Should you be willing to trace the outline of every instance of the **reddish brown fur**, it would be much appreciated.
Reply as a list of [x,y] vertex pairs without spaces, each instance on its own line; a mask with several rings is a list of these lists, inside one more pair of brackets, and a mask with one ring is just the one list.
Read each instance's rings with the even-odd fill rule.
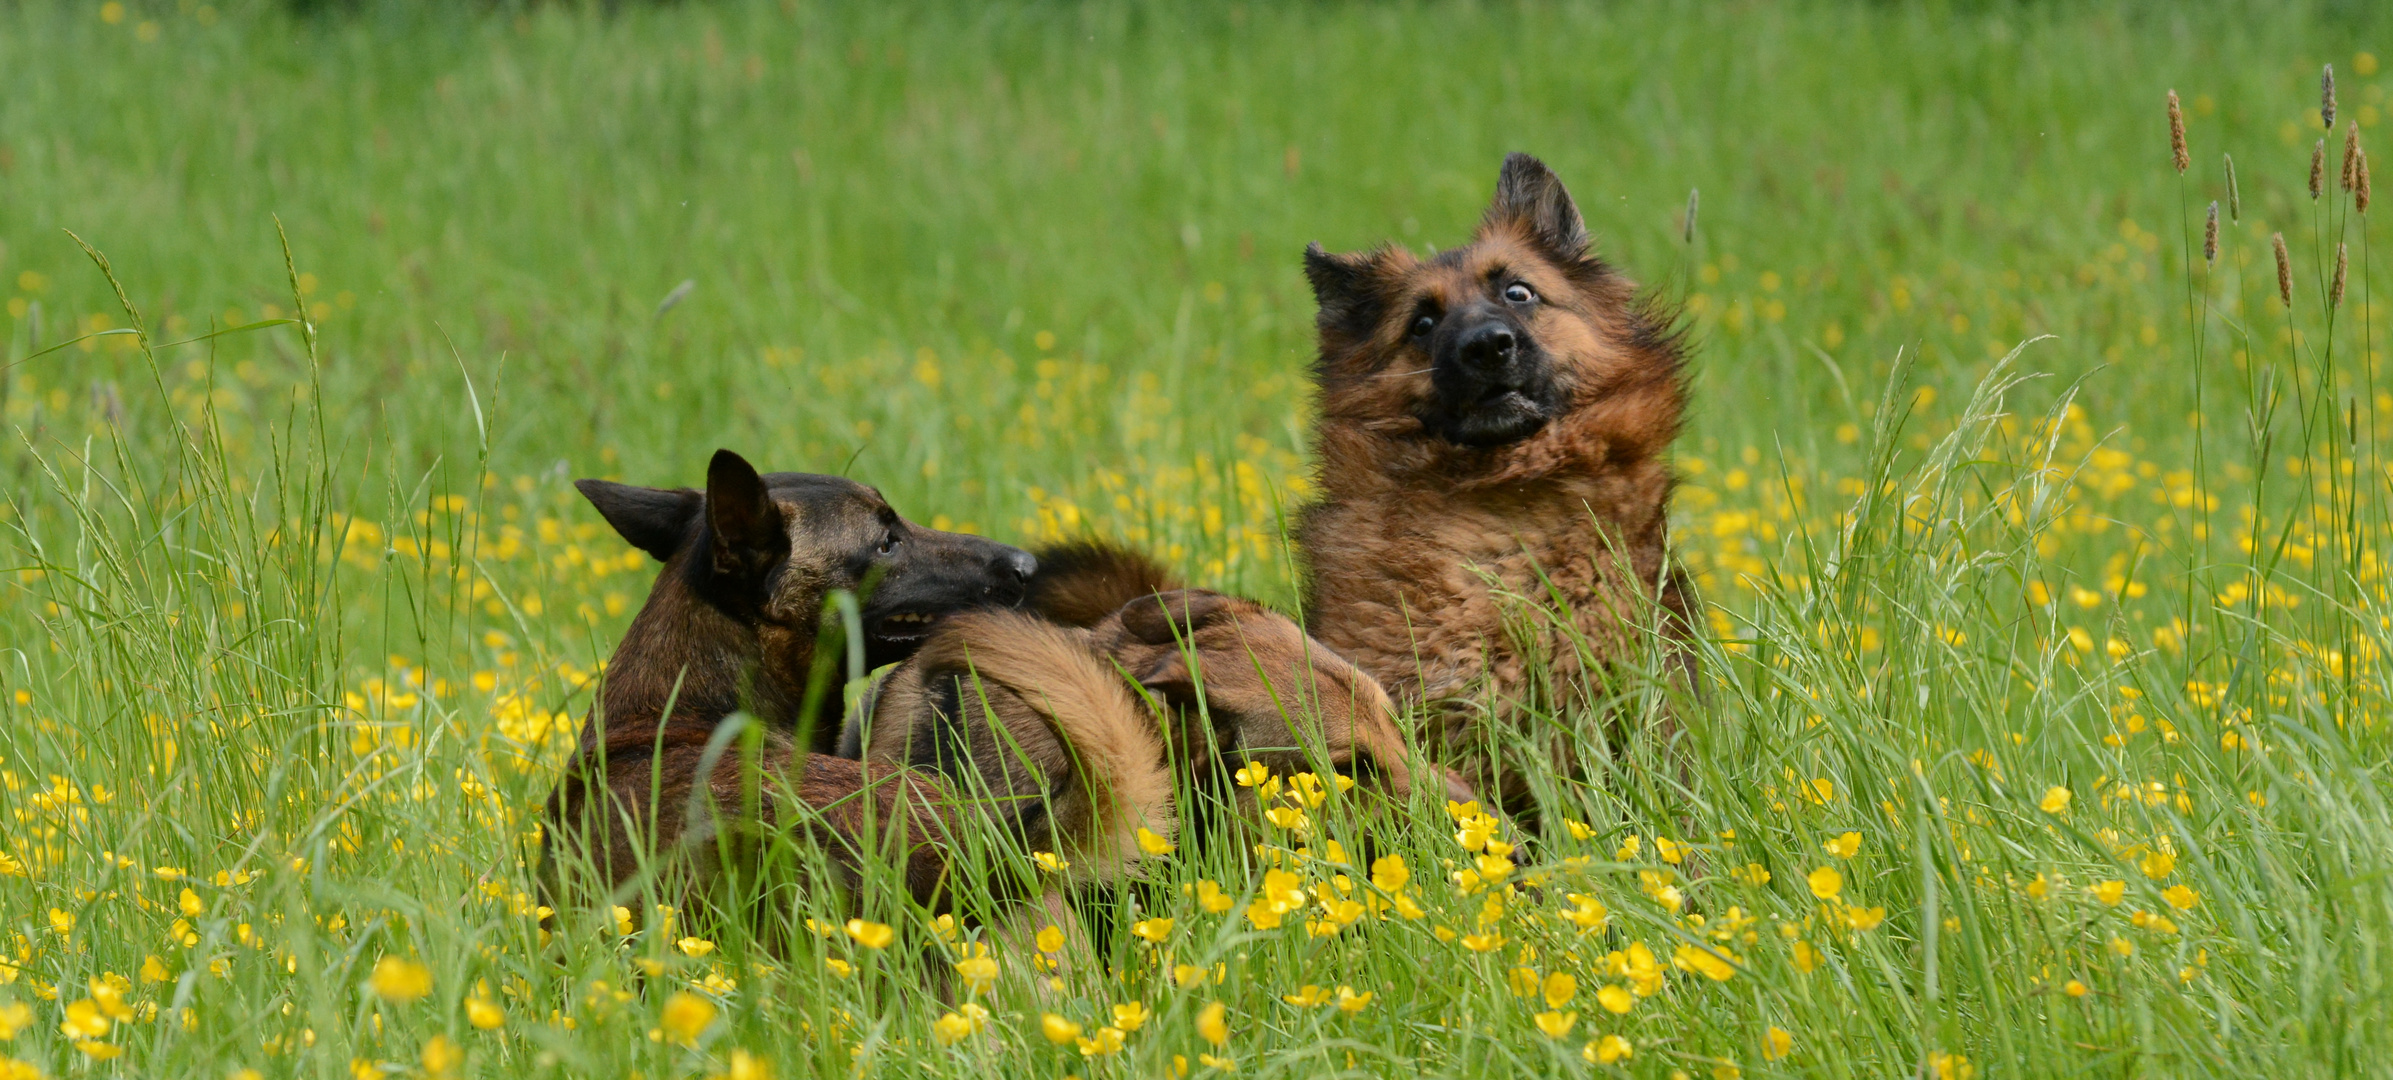
[[[1164,707],[1174,743],[1189,757],[1262,762],[1280,774],[1313,769],[1316,754],[1337,770],[1362,772],[1380,788],[1399,796],[1409,793],[1413,779],[1391,699],[1375,680],[1312,639],[1292,620],[1250,600],[1202,590],[1181,590],[1133,600],[1092,630],[1092,645]],[[1468,798],[1467,791],[1447,782],[1448,793]]]
[[1028,605],[1044,617],[1064,625],[1084,627],[1095,625],[1133,598],[1178,588],[1170,574],[1146,555],[1092,540],[1064,543],[1038,551],[1038,567],[1031,580]]
[[[618,904],[650,878],[674,890],[666,901],[687,909],[733,867],[752,868],[763,845],[780,838],[811,839],[823,848],[835,880],[800,883],[808,887],[853,890],[873,861],[897,868],[915,901],[939,909],[950,903],[952,884],[944,855],[959,829],[975,826],[977,811],[955,799],[939,776],[914,770],[880,768],[805,750],[798,731],[825,598],[831,587],[852,587],[853,555],[904,524],[871,489],[833,478],[759,474],[726,451],[711,466],[707,496],[585,481],[584,491],[624,536],[666,562],[650,595],[608,664],[600,698],[547,808],[549,886],[590,885]],[[907,565],[917,580],[954,565],[977,566],[1013,550],[966,537],[921,530],[911,532],[928,562]],[[733,741],[709,753],[719,723],[743,710],[760,723],[764,740],[752,767]],[[559,855],[588,860],[594,879],[565,881]],[[965,573],[954,593],[968,603],[980,579]]]
[[1029,849],[1060,853],[1072,863],[1074,879],[1112,881],[1141,856],[1134,834],[1140,826],[1167,837],[1173,832],[1172,786],[1159,734],[1126,686],[1089,646],[1088,632],[1013,612],[982,612],[956,618],[878,687],[857,720],[865,761],[939,770],[977,788],[967,794],[988,800],[992,818],[1007,823]]
[[[1665,561],[1668,502],[1674,480],[1665,453],[1678,431],[1685,399],[1680,352],[1667,316],[1638,301],[1632,284],[1584,250],[1584,229],[1558,182],[1521,195],[1510,160],[1497,199],[1470,244],[1423,261],[1394,246],[1356,256],[1314,257],[1310,270],[1323,297],[1317,379],[1321,416],[1314,440],[1321,498],[1303,517],[1298,538],[1309,563],[1308,613],[1313,634],[1405,699],[1442,704],[1434,741],[1466,754],[1487,711],[1472,700],[1492,689],[1500,717],[1530,694],[1534,668],[1547,667],[1562,686],[1587,676],[1572,635],[1583,636],[1599,665],[1630,656],[1657,597],[1671,635],[1687,634],[1688,597]],[[1525,328],[1550,358],[1566,405],[1532,435],[1498,446],[1469,446],[1441,437],[1422,418],[1435,392],[1426,355],[1407,336],[1418,304],[1444,311],[1472,301],[1498,273],[1531,284],[1540,298]],[[1553,596],[1571,605],[1575,625],[1532,624],[1527,633],[1507,633],[1508,595],[1549,607]],[[1470,766],[1477,781],[1515,806],[1523,791],[1482,758]]]

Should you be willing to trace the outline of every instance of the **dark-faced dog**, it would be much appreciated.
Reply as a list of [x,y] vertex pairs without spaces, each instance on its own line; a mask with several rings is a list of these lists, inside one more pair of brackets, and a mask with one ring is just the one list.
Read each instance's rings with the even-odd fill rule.
[[[900,517],[875,490],[841,478],[791,473],[760,474],[737,454],[720,450],[709,465],[707,491],[651,489],[585,479],[577,485],[621,535],[665,563],[651,594],[606,667],[600,698],[547,809],[548,873],[555,888],[558,855],[587,860],[599,889],[616,898],[667,864],[694,890],[703,891],[726,869],[725,858],[744,859],[777,831],[806,833],[820,843],[843,886],[853,888],[869,859],[900,870],[915,900],[937,909],[950,901],[949,851],[959,828],[978,828],[978,818],[935,773],[872,766],[811,751],[836,739],[836,722],[816,723],[809,702],[840,701],[836,685],[810,693],[818,652],[843,643],[824,607],[835,589],[859,592],[867,662],[901,660],[946,622],[969,610],[1021,602],[1034,561],[1022,551],[980,538],[922,528]],[[741,711],[763,726],[762,750],[752,762],[736,743],[714,741],[718,723]]]
[[[1396,246],[1343,256],[1308,248],[1304,266],[1318,301],[1319,356],[1314,371],[1321,413],[1314,440],[1321,499],[1304,512],[1298,536],[1307,565],[1307,626],[1322,642],[1375,677],[1400,699],[1440,705],[1433,741],[1465,760],[1473,781],[1517,812],[1527,791],[1518,776],[1502,777],[1477,724],[1514,721],[1541,668],[1564,686],[1589,674],[1583,655],[1604,666],[1636,654],[1642,626],[1659,623],[1673,643],[1691,632],[1686,587],[1665,564],[1667,510],[1673,479],[1665,454],[1679,429],[1684,400],[1681,344],[1668,313],[1638,299],[1633,285],[1591,251],[1585,224],[1563,184],[1536,158],[1514,153],[1505,162],[1493,198],[1472,241],[1423,260]],[[1569,606],[1570,619],[1507,628],[1505,595]],[[1496,709],[1471,700],[1492,688]],[[1574,747],[1553,748],[1565,770]],[[1680,665],[1685,651],[1666,641]]]

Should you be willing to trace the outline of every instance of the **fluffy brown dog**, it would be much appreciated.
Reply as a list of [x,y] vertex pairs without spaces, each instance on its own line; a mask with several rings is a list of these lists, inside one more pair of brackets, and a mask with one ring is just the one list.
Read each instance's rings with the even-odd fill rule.
[[[760,474],[738,455],[722,450],[710,465],[705,493],[583,481],[580,489],[626,539],[665,562],[654,589],[606,669],[600,701],[548,805],[544,872],[552,893],[584,884],[616,904],[654,881],[679,908],[703,898],[734,906],[766,903],[764,893],[730,897],[714,886],[725,875],[754,870],[763,849],[787,839],[810,839],[826,858],[832,880],[800,881],[800,887],[848,892],[883,867],[896,871],[915,900],[937,910],[955,898],[951,859],[961,829],[986,829],[977,807],[934,772],[873,766],[807,751],[816,652],[825,642],[824,602],[833,589],[862,590],[866,653],[902,659],[942,622],[974,609],[1020,602],[1035,562],[1024,552],[975,537],[924,529],[900,518],[874,490],[841,478],[790,473]],[[761,751],[751,757],[740,742],[718,737],[717,724],[743,711],[763,726]],[[585,863],[591,875],[565,873],[570,863]]]
[[[1664,455],[1679,429],[1684,399],[1681,346],[1670,315],[1638,299],[1633,285],[1592,253],[1583,220],[1561,182],[1536,158],[1514,153],[1504,163],[1494,197],[1471,243],[1422,260],[1394,245],[1347,256],[1308,247],[1304,264],[1318,301],[1320,419],[1314,439],[1321,500],[1302,517],[1298,540],[1309,565],[1307,604],[1310,631],[1403,698],[1441,705],[1432,741],[1466,760],[1474,780],[1517,812],[1527,789],[1487,754],[1480,694],[1493,690],[1496,716],[1517,719],[1544,671],[1566,686],[1639,651],[1642,628],[1660,622],[1669,641],[1689,634],[1687,589],[1665,563],[1667,507],[1674,479]],[[1524,615],[1506,597],[1569,608],[1567,621]],[[1567,770],[1572,740],[1557,737],[1552,748]]]

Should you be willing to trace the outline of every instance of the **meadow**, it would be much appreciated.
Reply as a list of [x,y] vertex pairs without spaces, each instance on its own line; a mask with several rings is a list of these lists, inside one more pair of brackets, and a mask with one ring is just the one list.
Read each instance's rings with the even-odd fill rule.
[[[2346,184],[2345,143],[2381,135],[2393,21],[2355,5],[1365,4],[373,5],[296,17],[279,6],[158,1],[0,4],[0,429],[0,1069],[7,1077],[1540,1075],[1742,1076],[2345,1076],[2393,1072],[2393,819],[2387,677],[2390,423],[2363,177]],[[651,570],[572,491],[574,477],[694,485],[718,445],[772,468],[848,473],[914,518],[1022,544],[1096,533],[1152,548],[1198,583],[1289,604],[1298,590],[1284,526],[1305,498],[1312,303],[1298,252],[1463,242],[1508,150],[1538,153],[1570,184],[1604,255],[1683,308],[1696,360],[1675,533],[1707,607],[1697,688],[1630,685],[1550,720],[1629,736],[1602,775],[1557,789],[1539,836],[1429,801],[1371,822],[1331,799],[1253,850],[1184,844],[1093,921],[1094,951],[1052,971],[868,888],[862,918],[769,951],[740,924],[540,907],[537,812]],[[953,1001],[920,989],[924,950],[960,961]],[[1684,716],[1683,773],[1644,727]],[[2172,161],[2168,93],[2181,98],[2188,158]]]

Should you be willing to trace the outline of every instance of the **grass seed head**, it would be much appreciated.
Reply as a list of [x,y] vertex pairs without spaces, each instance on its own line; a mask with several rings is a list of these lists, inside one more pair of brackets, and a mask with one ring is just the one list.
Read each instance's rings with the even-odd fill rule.
[[2354,190],[2357,158],[2360,150],[2358,123],[2353,121],[2347,124],[2340,169],[2339,178],[2341,189],[2347,193]]
[[2292,278],[2288,252],[2281,232],[2272,233],[2271,239],[2277,272],[2277,282],[2281,301],[2290,311],[2291,301]]
[[2321,114],[2324,128],[2331,133],[2335,125],[2337,109],[2333,68],[2331,63],[2324,66],[2321,79]]
[[2311,162],[2308,188],[2310,196],[2313,200],[2320,198],[2324,191],[2324,142],[2323,138],[2315,142]]
[[2219,203],[2214,200],[2209,203],[2204,233],[2203,256],[2206,263],[2215,263],[2218,249],[2219,225]]
[[2180,101],[2175,91],[2168,92],[2168,114],[2173,166],[2181,175],[2188,169],[2190,162]]
[[2370,201],[2370,183],[2367,157],[2364,148],[2359,151],[2355,168],[2354,196],[2356,209],[2363,214],[2367,212]]
[[2223,155],[2228,206],[2230,221],[2240,222],[2240,196],[2232,154]]
[[2345,289],[2348,266],[2347,246],[2339,242],[2336,251],[2336,258],[2329,291],[2330,308],[2339,308]]

